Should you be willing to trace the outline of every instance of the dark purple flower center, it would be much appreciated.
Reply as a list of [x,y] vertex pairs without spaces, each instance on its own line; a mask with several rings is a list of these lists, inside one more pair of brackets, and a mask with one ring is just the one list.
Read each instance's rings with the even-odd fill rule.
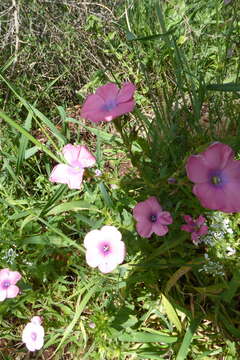
[[114,109],[117,105],[117,103],[115,99],[109,99],[109,101],[108,99],[102,107],[102,110],[105,111],[110,111]]
[[31,339],[34,341],[36,341],[37,337],[37,333],[36,332],[32,332],[31,335]]
[[157,221],[157,216],[154,214],[153,213],[150,217],[150,221],[154,223]]
[[10,285],[11,284],[9,280],[4,280],[2,284],[2,288],[7,289]]

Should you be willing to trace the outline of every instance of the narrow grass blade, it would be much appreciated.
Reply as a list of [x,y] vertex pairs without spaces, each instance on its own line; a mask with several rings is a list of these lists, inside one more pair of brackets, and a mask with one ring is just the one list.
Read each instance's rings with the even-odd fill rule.
[[240,84],[234,83],[226,83],[222,84],[209,84],[206,86],[207,90],[217,91],[226,92],[239,92],[240,90]]
[[[19,145],[17,161],[16,168],[16,174],[18,175],[23,162],[25,158],[25,152],[29,141],[27,137],[22,134],[20,141],[20,145]],[[23,127],[25,129],[28,131],[30,131],[32,122],[32,114],[33,113],[29,112]]]
[[176,360],[185,360],[187,356],[189,349],[193,336],[197,329],[202,319],[203,318],[196,318],[191,321],[189,326],[187,330],[183,339],[183,341],[177,355]]
[[57,162],[61,162],[62,161],[51,152],[46,146],[36,139],[25,129],[20,125],[13,120],[3,112],[1,110],[0,112],[0,118],[2,118],[4,120],[11,126],[17,130],[22,134],[29,140],[37,146],[38,148],[39,149],[43,151],[53,159]]
[[101,211],[92,205],[84,201],[78,200],[80,201],[72,201],[63,203],[52,208],[51,209],[48,213],[47,211],[47,215],[58,215],[64,212],[73,211],[77,211],[88,210],[92,211],[101,212]]
[[169,344],[176,342],[178,339],[178,337],[174,336],[170,336],[158,334],[153,334],[145,332],[139,332],[141,331],[137,332],[125,333],[118,336],[119,341],[126,342],[137,342],[141,343],[152,342],[159,342]]

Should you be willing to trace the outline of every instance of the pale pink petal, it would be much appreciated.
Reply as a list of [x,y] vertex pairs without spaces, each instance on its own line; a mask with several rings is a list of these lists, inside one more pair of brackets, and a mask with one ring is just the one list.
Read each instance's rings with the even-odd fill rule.
[[1,270],[0,271],[0,280],[4,279],[9,276],[9,272],[10,272],[9,268],[5,268]]
[[86,261],[89,266],[94,268],[98,266],[100,263],[100,262],[104,260],[104,256],[101,254],[97,248],[91,248],[93,249],[88,248],[86,252]]
[[224,191],[222,188],[218,187],[214,187],[214,186],[207,183],[201,183],[203,184],[198,184],[193,187],[193,192],[199,199],[203,207],[205,207],[214,210],[219,210],[219,209],[224,207],[226,203],[226,199],[225,196]]
[[104,101],[104,102],[109,100],[116,99],[116,98],[118,94],[119,90],[116,84],[112,83],[107,83],[107,84],[100,87],[96,90],[95,94],[101,97]]
[[111,120],[116,118],[122,115],[130,112],[134,109],[135,105],[135,101],[133,100],[131,101],[119,104],[117,106],[107,113],[104,119],[106,120],[104,121],[110,121],[106,118],[110,116],[111,116]]
[[207,182],[209,179],[209,168],[207,167],[203,157],[200,155],[193,155],[188,158],[188,160],[186,166],[187,175],[192,182],[198,183]]
[[102,234],[103,232],[104,240],[105,240],[109,241],[111,245],[115,243],[117,243],[121,240],[122,236],[120,232],[113,226],[103,226],[101,229]]
[[87,233],[84,239],[84,246],[87,248],[93,248],[97,247],[100,241],[104,240],[104,236],[101,230],[91,230],[91,231]]
[[29,341],[25,343],[26,346],[28,350],[34,352],[36,349],[35,345],[35,341],[31,340],[27,340]]
[[44,343],[44,338],[41,336],[39,334],[35,342],[35,348],[36,350],[40,350],[42,347]]
[[200,236],[195,232],[194,231],[191,235],[191,239],[196,246],[200,241]]
[[49,179],[51,182],[55,182],[59,183],[66,184],[68,185],[70,189],[80,189],[82,181],[82,179],[84,171],[83,169],[75,169],[68,165],[64,164],[58,164],[53,169]]
[[31,334],[32,329],[32,325],[33,324],[29,323],[24,327],[22,334],[22,340],[24,343],[28,342],[29,338]]
[[134,92],[135,92],[136,88],[134,84],[130,82],[126,82],[120,90],[117,96],[117,101],[118,105],[120,103],[128,102],[126,101],[132,100]]
[[12,285],[15,285],[21,278],[22,277],[20,273],[16,271],[10,271],[8,277],[8,279]]
[[52,182],[54,182],[66,184],[68,183],[68,173],[71,168],[69,165],[63,164],[57,164],[53,169],[50,175],[49,180]]
[[42,321],[40,317],[38,316],[34,316],[33,318],[32,316],[31,322],[37,325],[38,327],[40,325]]
[[98,267],[101,272],[103,273],[107,273],[111,272],[116,268],[118,264],[113,260],[115,259],[109,258],[107,256],[106,260],[101,262]]
[[79,154],[81,147],[80,145],[76,145],[68,144],[64,146],[62,150],[63,155],[68,165],[75,166],[74,164],[75,164],[78,159]]
[[7,298],[12,298],[16,297],[19,292],[19,288],[15,285],[10,285],[7,289]]
[[154,223],[152,227],[153,233],[154,231],[157,235],[162,236],[164,236],[168,231],[168,227],[166,225],[162,225],[160,224]]
[[140,221],[136,224],[136,228],[139,235],[145,238],[149,238],[152,235],[153,231],[152,227],[152,223],[148,221]]
[[170,213],[166,211],[162,211],[159,216],[156,223],[157,224],[167,225],[172,224],[173,220],[173,219]]
[[7,295],[7,291],[4,289],[2,290],[0,290],[0,302],[4,301],[6,299]]
[[233,150],[227,145],[222,143],[216,142],[215,142],[206,149],[202,154],[206,163],[209,168],[213,168],[222,169],[225,167],[229,160],[233,158],[234,154]]
[[95,155],[94,157],[89,151],[87,147],[87,146],[82,145],[81,147],[80,145],[80,150],[78,155],[78,159],[77,159],[82,168],[88,167],[91,167],[95,165],[96,161]]

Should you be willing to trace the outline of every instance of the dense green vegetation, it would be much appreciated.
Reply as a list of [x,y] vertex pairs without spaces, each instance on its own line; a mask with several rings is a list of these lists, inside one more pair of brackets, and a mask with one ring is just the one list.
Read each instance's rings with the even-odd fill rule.
[[[214,140],[232,146],[239,160],[240,126],[239,32],[240,14],[239,1],[207,0],[123,0],[75,1],[5,0],[0,3],[0,117],[1,126],[0,221],[1,228],[0,269],[7,268],[21,273],[22,278],[18,283],[21,292],[17,297],[0,302],[0,357],[5,360],[16,359],[93,359],[106,360],[149,359],[197,360],[218,359],[237,360],[240,356],[239,340],[240,334],[240,262],[239,213],[224,213],[203,208],[192,192],[192,184],[186,176],[185,164],[189,156],[204,151]],[[137,86],[135,111],[109,122],[93,123],[80,117],[80,110],[87,96],[106,83],[113,82],[120,85],[129,80]],[[86,264],[83,240],[87,232],[105,225],[113,225],[121,232],[126,248],[125,262],[106,275]],[[85,170],[81,190],[70,190],[66,185],[50,183],[49,175],[61,156],[61,149],[68,143],[86,145],[96,158],[96,166]],[[138,236],[132,212],[136,204],[155,195],[164,209],[172,214],[173,221],[164,237],[154,234],[148,239]],[[43,349],[30,354],[21,340],[22,329],[34,315],[41,316],[46,335]],[[204,214],[210,232],[198,246],[193,244],[190,234],[181,230],[185,213],[195,217]],[[101,176],[96,176],[95,169],[101,170]]]

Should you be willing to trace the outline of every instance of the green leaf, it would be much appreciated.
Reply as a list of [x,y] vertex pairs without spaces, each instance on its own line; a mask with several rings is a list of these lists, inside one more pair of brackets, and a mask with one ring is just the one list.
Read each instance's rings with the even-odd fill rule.
[[131,332],[129,333],[125,333],[118,336],[119,341],[126,342],[137,342],[141,343],[150,342],[162,342],[167,344],[169,343],[170,344],[175,342],[179,339],[175,336],[171,336],[156,334],[152,334],[145,332]]
[[72,201],[63,203],[52,208],[51,209],[48,213],[47,211],[47,215],[56,215],[60,214],[64,212],[71,211],[76,211],[89,210],[94,211],[101,212],[101,211],[97,209],[97,208],[85,201],[78,200],[80,201]]
[[[20,145],[19,145],[17,161],[16,168],[16,174],[18,175],[20,170],[21,164],[22,166],[23,161],[26,157],[25,158],[25,153],[28,143],[28,138],[22,134],[20,141]],[[32,114],[33,113],[29,112],[24,124],[23,128],[27,130],[28,131],[30,131],[32,123]]]
[[162,294],[161,295],[161,302],[164,308],[168,318],[170,322],[174,324],[179,332],[183,331],[182,330],[182,327],[181,323],[179,319],[176,311],[170,302],[167,298],[167,297]]
[[226,83],[222,84],[209,84],[205,87],[209,90],[215,91],[230,92],[239,92],[240,90],[240,84],[234,83]]
[[183,339],[183,341],[181,345],[177,355],[176,360],[182,360],[186,359],[194,333],[195,333],[202,319],[203,318],[196,318],[191,321]]

